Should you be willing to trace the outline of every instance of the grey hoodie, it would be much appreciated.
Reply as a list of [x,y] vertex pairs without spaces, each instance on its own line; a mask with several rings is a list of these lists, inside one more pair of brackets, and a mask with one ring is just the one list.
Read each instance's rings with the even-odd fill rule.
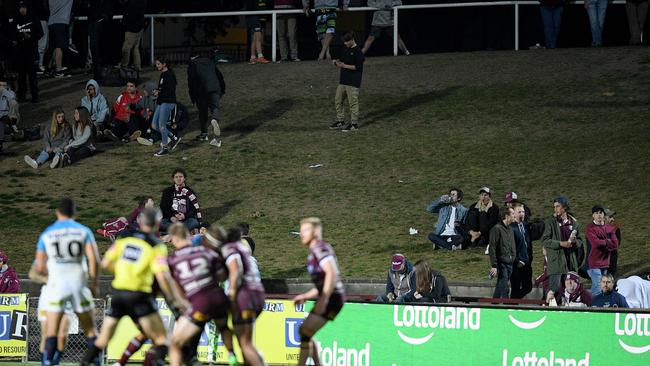
[[[326,9],[330,8],[335,10],[338,6],[339,1],[337,0],[314,0],[314,9]],[[309,0],[302,0],[302,3],[304,8],[309,7]],[[343,5],[347,7],[349,4],[350,0],[343,0]]]
[[374,12],[373,20],[371,25],[378,27],[385,27],[393,25],[393,13],[392,8],[396,6],[402,6],[402,0],[368,0],[367,6],[381,9]]
[[74,138],[70,141],[66,147],[70,148],[73,147],[78,148],[84,146],[88,147],[92,151],[96,150],[92,142],[91,136],[92,134],[92,129],[90,125],[86,125],[84,129],[79,128],[75,122],[72,129],[72,136]]
[[50,126],[46,127],[43,137],[43,150],[46,151],[51,148],[54,152],[58,152],[62,151],[64,147],[68,145],[72,137],[72,130],[69,124],[65,122],[62,129],[58,127],[56,135],[51,136],[51,131]]
[[145,112],[145,118],[148,119],[148,115],[147,112],[154,112],[156,107],[156,98],[153,96],[154,84],[150,81],[145,84],[144,89],[147,93],[146,97],[143,93],[141,101],[137,103],[138,107],[143,109]]
[[87,108],[90,113],[91,119],[93,123],[99,124],[104,123],[106,119],[109,114],[109,108],[105,97],[101,94],[99,85],[94,79],[90,79],[86,84],[85,91],[90,85],[94,86],[96,92],[96,96],[91,99],[87,94],[81,98],[81,105]]

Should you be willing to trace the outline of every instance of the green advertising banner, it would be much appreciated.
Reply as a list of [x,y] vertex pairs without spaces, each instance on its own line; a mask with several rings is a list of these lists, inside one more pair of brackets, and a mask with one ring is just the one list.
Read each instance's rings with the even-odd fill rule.
[[487,308],[473,308],[446,306],[418,306],[347,303],[335,321],[328,324],[315,337],[320,347],[320,360],[323,366],[384,366],[424,365],[465,366],[646,366],[650,365],[650,313],[629,313],[545,310],[518,310]]

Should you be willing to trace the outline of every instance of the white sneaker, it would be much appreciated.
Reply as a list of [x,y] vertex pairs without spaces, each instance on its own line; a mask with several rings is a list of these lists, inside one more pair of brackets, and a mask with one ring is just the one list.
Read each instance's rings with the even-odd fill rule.
[[138,137],[136,141],[142,145],[148,146],[152,146],[153,145],[153,141],[154,140],[141,137]]
[[39,168],[38,167],[38,163],[33,159],[27,155],[24,156],[24,161],[31,167],[35,169]]
[[222,140],[220,139],[215,139],[217,138],[213,139],[212,139],[209,144],[218,148],[220,148],[222,145]]
[[213,131],[215,136],[218,137],[221,135],[220,127],[217,120],[216,119],[212,119],[211,122],[212,128],[213,126]]
[[50,165],[51,170],[52,169],[56,168],[59,164],[61,157],[61,155],[59,154],[55,154]]
[[489,243],[486,248],[484,253],[485,255],[489,255]]
[[452,245],[451,250],[454,251],[458,250],[462,250],[462,244],[457,246],[456,245]]

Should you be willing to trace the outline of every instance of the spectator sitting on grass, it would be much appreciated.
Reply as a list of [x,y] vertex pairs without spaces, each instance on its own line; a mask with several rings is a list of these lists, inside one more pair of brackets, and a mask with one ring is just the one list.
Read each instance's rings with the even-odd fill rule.
[[399,303],[404,302],[404,296],[416,288],[416,280],[415,276],[412,276],[413,264],[405,259],[404,255],[397,253],[392,256],[391,265],[388,269],[385,294],[380,295],[376,298],[376,302],[390,303],[393,302]]
[[15,269],[8,267],[8,256],[4,252],[0,251],[0,293],[5,294],[13,294],[20,293],[20,282],[16,273]]
[[561,286],[560,290],[556,292],[552,291],[552,290],[547,293],[546,301],[549,306],[587,307],[592,306],[592,296],[588,290],[584,289],[579,276],[576,272],[568,272],[564,281],[564,286]]
[[74,122],[72,126],[72,139],[64,149],[64,154],[61,160],[60,165],[61,167],[75,163],[82,159],[89,157],[96,150],[92,142],[92,130],[89,111],[84,106],[80,106],[75,109],[74,118]]
[[9,87],[7,79],[0,76],[0,151],[2,151],[2,145],[6,133],[13,134],[18,132],[17,125],[20,116],[19,111],[19,104],[16,98],[16,94]]
[[597,205],[592,208],[592,213],[593,221],[586,226],[585,233],[587,241],[587,250],[588,254],[587,261],[588,267],[587,272],[592,282],[591,292],[593,296],[599,295],[601,291],[601,275],[608,273],[610,262],[611,252],[617,250],[618,246],[618,241],[612,227],[604,221],[604,215],[605,207]]
[[461,190],[457,188],[451,188],[449,193],[442,196],[428,205],[426,211],[430,213],[439,213],[434,232],[432,232],[428,235],[428,239],[434,244],[433,249],[443,248],[453,250],[462,249],[462,244],[465,240],[465,232],[461,225],[465,221],[468,210],[459,202],[462,200],[463,194]]
[[404,296],[404,302],[446,303],[451,301],[451,293],[448,287],[446,279],[440,272],[431,269],[426,261],[422,260],[416,262],[411,277],[415,277],[415,288]]
[[[146,82],[143,89],[142,98],[138,106],[140,108],[143,110],[143,116],[148,127],[152,124],[151,120],[156,108],[156,97],[153,93],[154,88],[154,84],[151,82]],[[152,131],[148,128],[148,132]]]
[[593,298],[592,305],[590,306],[597,307],[611,307],[628,308],[630,307],[627,302],[625,297],[617,292],[614,288],[614,277],[610,274],[604,273],[600,280],[600,286],[601,292]]
[[69,143],[72,138],[72,130],[70,125],[65,118],[65,114],[61,106],[55,108],[49,128],[45,129],[42,142],[42,149],[36,160],[27,155],[24,156],[24,161],[30,166],[35,169],[50,159],[52,159],[50,166],[50,168],[56,168],[58,165],[64,149]]
[[114,141],[120,141],[124,142],[135,141],[141,134],[141,130],[144,124],[143,111],[141,104],[142,96],[137,89],[135,80],[129,79],[126,84],[126,88],[117,99],[113,106],[114,115],[111,130],[105,130],[104,136]]
[[202,216],[197,196],[190,187],[186,185],[186,174],[184,170],[180,169],[175,169],[172,174],[174,184],[163,190],[160,205],[163,216],[160,225],[160,230],[165,232],[171,224],[178,222],[183,222],[190,232],[201,227]]
[[487,246],[489,240],[490,230],[496,225],[499,220],[499,207],[492,201],[490,188],[486,187],[482,187],[479,192],[479,199],[475,204],[471,205],[468,212],[467,221],[469,228],[470,242],[476,246]]
[[107,121],[109,114],[109,107],[105,97],[100,92],[100,86],[93,78],[86,83],[85,96],[81,98],[81,106],[85,107],[89,112],[91,122],[97,132],[97,136],[101,136],[104,130],[108,128]]

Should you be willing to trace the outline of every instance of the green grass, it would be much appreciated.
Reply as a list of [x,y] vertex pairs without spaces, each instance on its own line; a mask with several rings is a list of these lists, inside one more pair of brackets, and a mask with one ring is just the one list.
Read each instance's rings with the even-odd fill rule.
[[[383,277],[391,252],[402,252],[412,259],[425,258],[453,280],[484,281],[489,263],[479,249],[460,252],[432,251],[426,237],[436,219],[423,210],[429,202],[452,186],[460,186],[466,192],[466,206],[474,202],[477,189],[485,184],[492,187],[498,200],[509,190],[516,190],[531,208],[535,218],[551,215],[553,198],[562,193],[570,198],[575,215],[586,224],[590,219],[590,206],[601,202],[618,211],[624,237],[619,263],[622,273],[633,273],[647,265],[650,164],[650,120],[647,51],[641,48],[559,50],[552,52],[501,52],[446,54],[393,58],[372,58],[367,61],[361,95],[362,129],[348,135],[325,128],[333,119],[332,101],[338,73],[330,64],[309,62],[266,66],[230,65],[222,67],[229,86],[222,110],[224,145],[220,152],[190,141],[195,132],[187,133],[187,140],[168,158],[153,158],[154,149],[132,144],[111,149],[102,144],[104,152],[73,167],[57,170],[42,168],[34,172],[22,162],[22,154],[37,152],[38,143],[7,145],[12,155],[0,158],[0,244],[20,272],[27,272],[39,233],[53,219],[52,210],[59,196],[70,195],[78,201],[81,222],[94,228],[107,218],[128,214],[135,205],[134,197],[149,194],[159,197],[173,167],[180,166],[188,170],[188,182],[198,193],[206,218],[226,224],[248,221],[258,245],[257,253],[263,277],[305,277],[305,252],[293,235],[300,217],[318,215],[325,221],[325,235],[337,251],[344,278]],[[73,89],[66,94],[53,96],[48,106],[24,110],[26,121],[46,120],[53,105],[61,103],[71,112],[82,92]],[[178,96],[186,103],[184,66],[175,70],[180,81]],[[541,249],[536,245],[535,273],[541,271]],[[113,101],[119,88],[104,88],[104,93]],[[45,93],[62,81],[43,82]],[[196,112],[192,107],[192,128],[197,129]],[[409,226],[420,230],[417,236],[408,236]],[[310,169],[308,165],[322,163],[322,168]]]

